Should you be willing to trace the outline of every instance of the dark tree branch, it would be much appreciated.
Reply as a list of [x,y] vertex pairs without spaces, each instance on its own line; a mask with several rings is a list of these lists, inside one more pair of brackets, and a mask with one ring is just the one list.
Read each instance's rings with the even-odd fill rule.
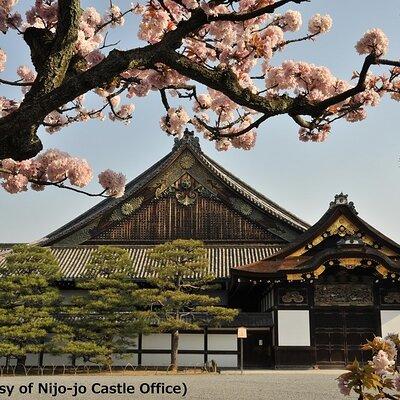
[[386,65],[391,66],[400,67],[400,61],[395,61],[384,59],[378,59],[376,63],[380,65]]
[[[246,21],[271,12],[288,3],[302,3],[309,0],[280,0],[271,5],[250,12],[240,13],[235,12],[217,15],[208,15],[200,7],[192,11],[189,18],[178,23],[175,29],[166,33],[158,43],[124,51],[113,49],[104,60],[86,71],[73,74],[66,73],[73,62],[73,55],[80,15],[79,0],[59,0],[60,15],[55,36],[44,32],[40,32],[42,42],[45,46],[40,59],[33,60],[38,75],[31,89],[17,110],[0,119],[0,159],[9,157],[20,160],[32,157],[41,150],[42,146],[36,134],[38,128],[48,114],[87,92],[98,87],[105,87],[123,72],[131,68],[139,69],[154,68],[157,63],[163,64],[183,75],[222,93],[237,104],[262,113],[262,122],[275,115],[288,114],[301,126],[307,126],[307,122],[299,116],[307,115],[315,119],[320,117],[328,107],[346,100],[365,90],[365,81],[370,65],[377,64],[399,66],[400,62],[376,59],[374,55],[366,57],[357,85],[349,90],[318,103],[310,103],[303,95],[296,98],[285,95],[266,98],[242,87],[233,71],[228,68],[211,68],[192,60],[176,51],[181,47],[183,39],[193,36],[205,25],[213,21],[230,21],[235,22]],[[33,40],[30,44],[33,59],[35,54],[33,48],[40,43]],[[220,0],[214,0],[211,5],[224,3]]]
[[12,86],[19,86],[21,87],[32,86],[33,82],[23,82],[20,80],[12,81],[1,79],[0,80],[0,84],[4,84]]
[[238,13],[220,14],[216,16],[210,16],[209,19],[211,21],[231,21],[233,22],[246,21],[250,19],[256,18],[265,14],[273,13],[279,8],[289,3],[295,3],[300,4],[304,2],[308,2],[311,0],[280,0],[271,5],[266,6],[249,12],[243,13]]

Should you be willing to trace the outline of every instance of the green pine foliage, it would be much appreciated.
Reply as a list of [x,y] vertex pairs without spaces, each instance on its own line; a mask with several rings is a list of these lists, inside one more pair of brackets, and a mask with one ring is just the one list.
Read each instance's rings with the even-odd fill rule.
[[56,314],[56,306],[60,299],[59,291],[54,287],[54,283],[60,278],[59,264],[49,249],[32,245],[16,245],[6,257],[4,261],[0,266],[0,355],[9,358],[17,358],[19,364],[24,364],[27,353],[38,353],[46,350],[49,335],[54,332],[57,325]]
[[147,305],[154,314],[154,320],[158,321],[158,330],[164,332],[172,332],[172,342],[171,365],[174,370],[178,367],[177,358],[179,335],[180,330],[197,330],[207,326],[217,326],[232,320],[239,314],[237,310],[219,306],[220,298],[207,295],[204,291],[214,288],[214,276],[210,274],[206,250],[201,241],[179,239],[174,241],[161,244],[148,251],[149,259],[156,262],[147,267],[148,276],[147,280],[153,288],[138,290],[137,295],[143,305]]
[[93,253],[86,267],[84,278],[77,283],[77,287],[84,290],[84,294],[72,298],[71,303],[64,308],[66,327],[55,339],[55,352],[70,354],[74,360],[82,356],[84,360],[106,365],[112,364],[111,354],[122,354],[134,346],[134,340],[139,332],[146,332],[148,324],[146,318],[149,313],[137,311],[137,301],[135,297],[136,285],[133,281],[131,260],[127,251],[118,247],[106,246],[101,246]]

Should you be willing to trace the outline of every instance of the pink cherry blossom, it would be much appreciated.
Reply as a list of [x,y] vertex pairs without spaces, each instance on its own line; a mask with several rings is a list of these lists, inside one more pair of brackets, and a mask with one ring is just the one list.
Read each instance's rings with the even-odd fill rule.
[[[21,66],[17,68],[17,73],[23,82],[28,83],[32,83],[35,81],[37,73],[33,71],[27,66]],[[26,93],[30,90],[30,86],[23,86],[21,89],[24,94]]]
[[66,125],[68,122],[68,118],[63,114],[62,114],[57,111],[53,111],[45,117],[44,122],[49,125],[47,126],[46,127],[46,131],[51,134],[60,131],[62,127]]
[[157,10],[150,6],[143,15],[143,17],[139,27],[138,35],[139,39],[144,40],[150,43],[156,43],[162,36],[166,30],[168,30],[171,21],[167,12],[161,9]]
[[215,146],[218,151],[225,151],[229,150],[232,146],[232,144],[230,140],[226,138],[222,138],[224,139],[220,139],[215,142]]
[[211,107],[212,101],[211,96],[208,94],[199,94],[197,97],[197,101],[195,102],[193,106],[193,110],[196,112],[198,112],[201,110],[207,109]]
[[344,396],[349,396],[351,391],[351,389],[348,385],[348,381],[342,378],[339,378],[338,381],[338,386],[341,394],[346,395]]
[[17,72],[17,73],[22,80],[26,82],[32,82],[34,81],[36,77],[36,73],[31,70],[28,66],[23,65],[23,66],[18,67]]
[[360,93],[356,95],[355,95],[353,99],[355,103],[359,103],[372,106],[374,107],[378,105],[380,103],[381,97],[376,91],[372,90],[367,90],[365,91]]
[[48,167],[50,163],[61,158],[65,158],[69,157],[69,153],[63,152],[57,149],[48,149],[43,153],[39,154],[36,159],[40,164],[42,169],[45,171]]
[[1,186],[8,192],[12,194],[18,193],[27,190],[27,186],[29,182],[27,177],[21,174],[18,174],[14,175],[9,175],[9,176],[5,181],[1,183]]
[[182,107],[176,108],[171,107],[168,111],[166,116],[161,119],[160,123],[161,129],[162,129],[170,134],[180,137],[183,135],[184,128],[190,119],[190,118],[186,111]]
[[302,24],[302,18],[300,12],[291,10],[288,10],[281,18],[281,26],[283,31],[290,31],[294,32],[299,30]]
[[305,142],[310,142],[308,141],[317,142],[321,142],[325,141],[330,133],[331,127],[328,123],[318,127],[314,130],[310,131],[309,129],[304,128],[300,128],[299,131],[299,140]]
[[120,103],[121,99],[119,95],[115,96],[110,97],[110,102],[114,108],[118,107],[119,103]]
[[0,72],[3,72],[5,69],[5,65],[7,60],[7,56],[4,50],[0,49]]
[[119,7],[117,5],[113,4],[109,9],[105,18],[106,20],[110,20],[112,21],[111,25],[114,26],[120,25],[121,26],[123,25],[125,21],[121,11]]
[[57,2],[49,2],[41,0],[36,0],[34,5],[31,9],[26,12],[26,19],[29,25],[39,28],[50,28],[54,27],[57,22],[58,18],[58,6]]
[[0,5],[0,30],[5,34],[10,26],[12,28],[20,26],[20,20],[21,18],[19,14],[17,13],[10,15],[12,9],[18,1],[19,0],[1,0]]
[[329,15],[325,15],[315,14],[309,21],[308,25],[308,29],[311,35],[312,34],[325,33],[329,31],[331,29],[332,25],[332,19]]
[[[246,150],[250,150],[254,147],[256,142],[257,134],[254,130],[250,130],[250,131],[243,134],[237,137],[232,138],[231,140],[233,147],[242,149]],[[242,130],[242,126],[239,126],[238,130]]]
[[389,360],[388,355],[385,351],[381,350],[379,350],[379,352],[375,355],[370,363],[373,367],[375,371],[376,374],[381,375],[387,373],[389,368],[394,365],[394,361],[393,360]]
[[194,9],[198,7],[199,5],[198,1],[196,0],[183,0],[182,2],[184,6],[188,9]]
[[363,108],[358,108],[360,109],[353,110],[346,114],[345,119],[349,122],[358,122],[364,120],[367,116],[366,110]]
[[47,169],[46,174],[47,172],[47,179],[52,182],[56,182],[64,180],[67,176],[68,171],[69,167],[69,161],[70,157],[64,157],[53,160],[49,163]]
[[118,113],[121,118],[126,118],[131,117],[132,114],[135,108],[134,104],[125,104],[123,105],[122,105]]
[[90,27],[95,28],[102,23],[102,18],[99,12],[93,7],[87,7],[83,12],[81,18],[81,24],[83,23]]
[[71,185],[82,187],[86,186],[92,178],[92,170],[87,161],[83,159],[72,157],[67,153],[54,149],[50,149],[35,158],[18,162],[11,159],[3,159],[0,164],[4,171],[0,173],[0,178],[3,180],[2,185],[4,189],[11,193],[15,193],[26,190],[29,181],[33,181],[32,188],[35,190],[43,190],[45,186],[40,184],[40,181],[46,181],[56,183],[60,183],[68,179]]
[[75,186],[82,187],[86,186],[91,180],[93,176],[92,169],[86,160],[77,158],[72,158],[70,161],[68,171],[68,177],[71,184]]
[[360,55],[365,54],[370,54],[372,53],[379,57],[383,55],[387,52],[389,43],[388,39],[384,32],[380,29],[376,28],[367,31],[364,35],[357,43],[355,47],[357,51]]
[[119,197],[123,196],[125,190],[126,178],[123,174],[115,172],[109,169],[105,171],[101,172],[98,176],[99,182],[101,186],[105,189],[107,194],[113,197]]
[[5,116],[11,113],[17,109],[19,105],[19,103],[13,100],[5,98],[0,96],[0,114],[1,116]]

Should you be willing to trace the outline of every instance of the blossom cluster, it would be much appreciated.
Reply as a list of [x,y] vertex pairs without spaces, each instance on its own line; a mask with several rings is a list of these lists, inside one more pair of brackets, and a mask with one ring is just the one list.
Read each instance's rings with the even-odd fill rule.
[[[9,193],[17,193],[28,190],[27,189],[30,182],[32,189],[38,191],[44,190],[46,185],[55,184],[62,184],[68,180],[71,185],[81,188],[85,186],[91,181],[93,174],[91,167],[86,160],[70,156],[69,154],[55,149],[50,149],[34,158],[18,162],[11,159],[5,159],[0,162],[0,172],[1,186]],[[122,174],[113,172],[109,169],[99,174],[99,182],[107,194],[114,197],[119,197],[123,195],[125,186],[125,178]]]
[[[372,359],[365,366],[361,366],[357,361],[347,367],[350,372],[341,375],[338,379],[338,387],[341,394],[348,396],[354,390],[363,398],[375,398],[372,393],[362,393],[363,388],[372,389],[384,388],[393,389],[400,392],[400,375],[395,367],[397,358],[398,349],[400,345],[399,334],[389,334],[384,338],[380,337],[376,337],[362,346],[362,350],[372,351]],[[384,398],[384,394],[381,389],[380,395],[379,393],[376,398]]]

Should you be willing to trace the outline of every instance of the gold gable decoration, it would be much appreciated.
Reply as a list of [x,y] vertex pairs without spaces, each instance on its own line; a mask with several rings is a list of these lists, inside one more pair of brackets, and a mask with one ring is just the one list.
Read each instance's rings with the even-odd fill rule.
[[159,198],[171,196],[175,196],[179,203],[184,206],[189,206],[194,204],[199,194],[200,195],[207,198],[217,198],[217,196],[194,179],[189,173],[185,173],[177,180],[169,186],[163,190],[163,192],[158,194],[155,198]]
[[349,235],[354,235],[359,229],[350,221],[346,217],[342,215],[335,220],[335,222],[330,225],[326,232],[322,234],[315,237],[308,245],[304,247],[299,249],[287,257],[298,257],[304,254],[312,248],[322,242],[327,238],[331,236],[338,235],[342,237]]

